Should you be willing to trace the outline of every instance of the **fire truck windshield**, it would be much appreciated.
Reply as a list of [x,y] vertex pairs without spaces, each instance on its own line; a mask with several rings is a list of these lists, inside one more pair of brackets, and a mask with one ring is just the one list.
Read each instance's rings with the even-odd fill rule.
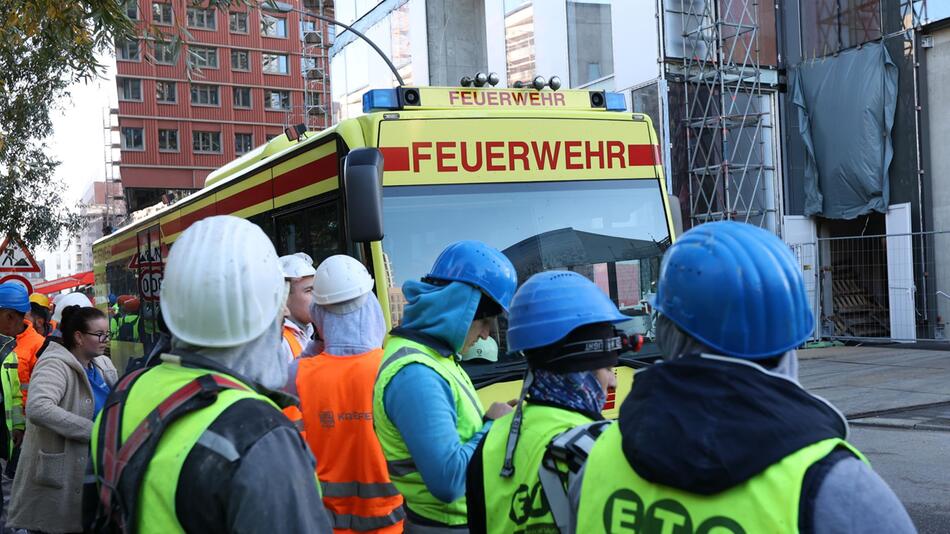
[[[404,281],[425,276],[439,253],[449,243],[463,239],[477,239],[502,250],[515,265],[520,284],[537,272],[559,269],[576,271],[594,281],[632,319],[623,328],[632,333],[647,333],[650,322],[642,303],[655,289],[661,255],[671,241],[658,179],[634,180],[593,180],[589,181],[388,187],[384,189],[384,216],[386,235],[383,244],[389,280],[390,313],[395,325],[399,322],[404,302],[400,289]],[[505,325],[500,323],[496,338],[503,352]]]

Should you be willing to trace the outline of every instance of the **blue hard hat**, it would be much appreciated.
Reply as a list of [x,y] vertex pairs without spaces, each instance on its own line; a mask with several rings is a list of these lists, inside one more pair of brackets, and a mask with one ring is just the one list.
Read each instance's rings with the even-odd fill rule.
[[459,281],[475,286],[491,298],[507,312],[517,286],[517,273],[512,263],[502,252],[482,242],[473,240],[463,240],[448,245],[437,258],[427,278],[449,281]]
[[114,305],[117,301],[117,297],[114,293],[110,293],[108,296],[108,300],[110,305]]
[[0,284],[0,309],[12,309],[25,314],[31,310],[28,293],[26,287],[16,282],[7,282]]
[[578,273],[566,271],[547,271],[531,276],[516,293],[512,302],[508,325],[507,341],[510,350],[517,351],[547,346],[561,340],[578,327],[598,323],[617,323],[628,319],[598,286]]
[[722,354],[747,359],[757,359],[776,356],[801,345],[813,332],[814,317],[807,299],[801,270],[789,247],[772,233],[748,224],[723,221],[700,225],[683,234],[666,253],[663,259],[653,306],[676,324],[683,331]]

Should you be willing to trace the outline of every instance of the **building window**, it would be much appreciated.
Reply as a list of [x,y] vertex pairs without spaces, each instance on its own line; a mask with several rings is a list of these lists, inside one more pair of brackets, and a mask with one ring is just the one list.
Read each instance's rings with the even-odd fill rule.
[[246,87],[233,87],[233,106],[236,108],[245,108],[247,109],[252,108],[251,89]]
[[124,127],[121,129],[122,145],[122,150],[144,150],[144,129],[140,127]]
[[126,13],[129,19],[134,20],[139,20],[139,13],[137,0],[129,0],[126,4]]
[[172,5],[170,3],[162,2],[152,2],[152,13],[153,23],[163,25],[172,25],[174,20]]
[[159,151],[170,152],[179,152],[178,137],[178,130],[172,129],[158,129],[158,139]]
[[290,91],[278,90],[264,90],[265,100],[265,109],[274,110],[288,110],[291,108],[290,95]]
[[136,39],[129,39],[121,38],[117,40],[116,45],[118,59],[129,61],[141,61],[141,55],[139,45],[139,41]]
[[156,83],[156,100],[160,103],[177,103],[177,84],[173,81],[166,81],[158,80]]
[[248,14],[245,12],[231,12],[229,15],[229,31],[232,33],[239,33],[246,34],[249,32],[248,25]]
[[153,50],[154,60],[157,64],[170,65],[177,64],[179,47],[176,43],[168,42],[155,42],[153,45]]
[[261,19],[261,35],[266,37],[285,38],[287,37],[287,32],[286,19],[272,16],[264,14]]
[[193,131],[193,151],[196,153],[221,153],[221,136],[220,132],[211,132]]
[[[506,59],[508,70],[508,86],[512,87],[516,81],[529,81],[533,79],[535,74],[535,49],[533,11],[533,3],[529,1],[517,0],[510,3],[511,7],[506,11],[505,20],[505,35]],[[505,2],[507,8],[510,2]]]
[[317,62],[316,58],[312,57],[301,57],[301,70],[306,77],[307,70],[315,69],[317,66]]
[[216,16],[215,9],[189,7],[187,10],[187,25],[191,28],[211,30],[216,30]]
[[[301,40],[306,41],[306,37],[307,33],[317,33],[317,26],[315,21],[311,21],[300,21],[300,36]],[[316,44],[315,42],[311,44]]]
[[262,69],[265,74],[288,74],[288,56],[280,54],[270,54],[264,53],[262,56]]
[[253,143],[253,135],[250,133],[235,133],[235,152],[239,155],[247,153],[254,148]]
[[125,78],[117,78],[118,86],[119,100],[128,101],[142,101],[141,79]]
[[571,87],[580,87],[613,74],[613,62],[611,8],[610,3],[576,0],[567,0],[567,16],[569,67]]
[[189,59],[192,67],[199,68],[203,68],[218,69],[218,59],[217,48],[191,45],[189,47]]
[[249,51],[245,50],[235,50],[231,50],[231,69],[237,71],[249,71],[250,69]]
[[220,106],[219,93],[219,87],[214,85],[195,84],[191,86],[191,102],[193,105],[208,106]]
[[311,107],[319,107],[321,104],[321,94],[317,92],[307,92],[305,95],[306,106]]

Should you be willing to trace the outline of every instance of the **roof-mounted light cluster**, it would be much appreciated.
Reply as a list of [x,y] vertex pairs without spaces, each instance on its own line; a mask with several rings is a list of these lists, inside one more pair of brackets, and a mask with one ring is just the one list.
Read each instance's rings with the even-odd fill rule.
[[561,81],[558,76],[553,76],[548,80],[541,76],[536,76],[531,82],[517,81],[513,83],[513,87],[518,89],[532,87],[539,91],[547,87],[556,91],[562,86]]
[[479,71],[473,78],[466,76],[462,77],[459,84],[463,87],[483,87],[487,84],[493,87],[497,85],[500,81],[498,74],[493,72],[487,74]]

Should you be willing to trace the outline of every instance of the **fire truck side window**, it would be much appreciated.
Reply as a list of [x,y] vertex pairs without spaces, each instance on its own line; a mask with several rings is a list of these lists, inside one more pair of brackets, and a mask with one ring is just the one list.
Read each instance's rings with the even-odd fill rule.
[[317,264],[327,257],[344,251],[342,233],[341,213],[336,198],[317,204],[308,206],[296,211],[280,215],[274,218],[274,226],[276,237],[276,248],[279,255],[292,254],[298,252],[304,252],[310,255]]

